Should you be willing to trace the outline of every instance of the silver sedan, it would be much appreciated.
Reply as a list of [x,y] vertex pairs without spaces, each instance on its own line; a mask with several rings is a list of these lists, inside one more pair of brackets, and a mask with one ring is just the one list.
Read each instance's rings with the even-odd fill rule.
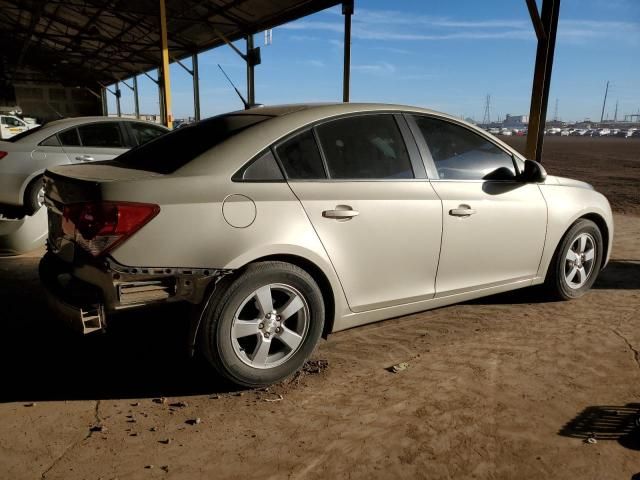
[[109,316],[121,310],[162,302],[183,301],[195,305],[188,342],[192,349],[200,348],[211,364],[224,377],[247,387],[279,382],[302,366],[323,334],[518,288],[544,284],[551,296],[569,300],[585,294],[609,259],[613,235],[612,213],[607,199],[584,182],[547,175],[541,165],[527,159],[493,136],[452,116],[414,107],[372,104],[267,106],[218,116],[176,131],[133,150],[112,161],[50,169],[45,176],[46,203],[49,210],[49,252],[42,260],[40,272],[55,311],[84,333],[106,329]]
[[147,122],[119,118],[97,117],[80,117],[58,120],[28,130],[5,141],[0,141],[0,209],[5,211],[32,214],[39,209],[43,202],[42,175],[46,169],[58,165],[81,163],[111,159],[133,147],[146,142],[169,131],[165,127]]

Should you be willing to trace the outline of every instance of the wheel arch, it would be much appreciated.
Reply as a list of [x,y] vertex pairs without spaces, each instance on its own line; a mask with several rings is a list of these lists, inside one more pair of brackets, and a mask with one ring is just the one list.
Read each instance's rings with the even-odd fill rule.
[[593,221],[598,227],[600,229],[603,241],[603,253],[600,267],[601,269],[605,267],[607,260],[607,253],[609,250],[609,228],[607,224],[605,219],[600,215],[594,212],[592,212],[583,215],[574,221],[568,228],[565,233],[580,219],[587,219]]

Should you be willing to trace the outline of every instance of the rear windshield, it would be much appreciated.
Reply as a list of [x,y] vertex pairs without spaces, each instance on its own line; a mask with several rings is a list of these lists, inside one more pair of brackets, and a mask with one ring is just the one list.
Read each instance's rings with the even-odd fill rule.
[[270,118],[271,116],[252,114],[228,114],[215,117],[187,126],[180,128],[120,155],[112,164],[164,174],[172,173],[209,149],[219,144],[246,129]]

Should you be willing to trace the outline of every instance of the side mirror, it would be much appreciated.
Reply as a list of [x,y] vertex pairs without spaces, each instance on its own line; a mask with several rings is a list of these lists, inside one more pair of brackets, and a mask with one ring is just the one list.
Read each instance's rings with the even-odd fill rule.
[[529,183],[538,183],[542,182],[546,179],[547,173],[543,166],[539,163],[535,161],[531,160],[525,160],[524,166],[524,170],[521,174],[522,181]]

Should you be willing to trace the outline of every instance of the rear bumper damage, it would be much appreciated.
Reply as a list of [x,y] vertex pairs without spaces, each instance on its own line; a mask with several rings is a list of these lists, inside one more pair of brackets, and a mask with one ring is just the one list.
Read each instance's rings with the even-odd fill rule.
[[77,331],[84,334],[105,330],[107,325],[107,315],[122,310],[169,302],[184,301],[194,304],[201,303],[209,285],[232,271],[221,269],[204,269],[129,267],[121,265],[111,259],[104,260],[99,264],[67,262],[49,251],[40,262],[40,278],[46,292],[49,305],[56,315]]

